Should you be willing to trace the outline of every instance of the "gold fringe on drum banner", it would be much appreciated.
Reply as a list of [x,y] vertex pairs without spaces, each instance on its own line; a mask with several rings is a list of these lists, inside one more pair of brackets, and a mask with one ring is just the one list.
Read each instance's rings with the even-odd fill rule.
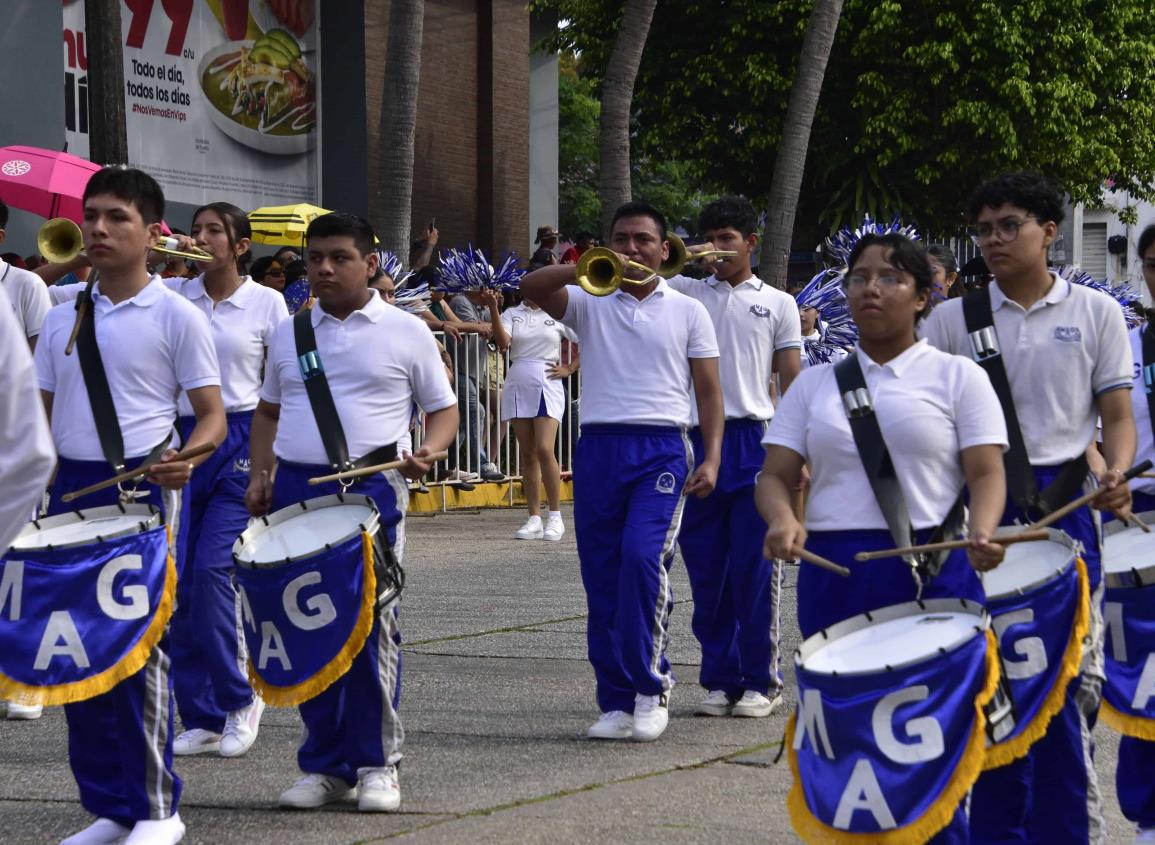
[[267,684],[257,673],[251,660],[248,665],[249,678],[254,690],[259,693],[268,705],[279,707],[292,707],[316,697],[344,675],[351,667],[354,660],[363,648],[374,623],[376,607],[376,586],[373,538],[368,532],[362,532],[363,567],[362,598],[357,620],[345,644],[334,658],[310,678],[298,684],[283,687]]
[[155,613],[143,635],[118,663],[92,677],[66,684],[40,687],[23,684],[0,674],[0,698],[26,705],[61,705],[83,701],[104,694],[142,669],[165,632],[174,610],[177,579],[177,572],[173,555],[171,529],[167,528],[170,552],[166,555],[165,580],[162,593]]
[[1077,557],[1075,562],[1079,586],[1079,594],[1074,623],[1069,641],[1066,647],[1055,683],[1031,723],[1013,738],[988,747],[984,771],[1002,767],[1026,755],[1033,744],[1043,738],[1051,720],[1064,706],[1068,685],[1079,673],[1082,662],[1084,640],[1088,634],[1090,623],[1090,601],[1089,578],[1085,563],[1081,557]]
[[1117,732],[1126,736],[1149,741],[1155,741],[1155,720],[1123,713],[1111,706],[1105,698],[1101,702],[1098,719]]
[[816,845],[834,842],[852,845],[906,845],[913,842],[926,842],[946,827],[982,772],[986,746],[986,721],[984,709],[996,694],[1000,677],[1000,670],[997,645],[993,632],[988,629],[985,633],[987,644],[985,684],[975,699],[975,719],[962,756],[955,771],[943,793],[912,823],[895,829],[870,833],[855,833],[831,827],[813,815],[808,807],[802,787],[794,741],[797,713],[792,714],[787,721],[785,739],[793,780],[786,802],[794,831],[805,841]]

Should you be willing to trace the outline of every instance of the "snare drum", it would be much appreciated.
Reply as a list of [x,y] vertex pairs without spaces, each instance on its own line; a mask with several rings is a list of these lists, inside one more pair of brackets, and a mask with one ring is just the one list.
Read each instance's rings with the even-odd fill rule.
[[381,534],[379,512],[371,497],[352,494],[337,494],[304,501],[252,522],[233,547],[243,627],[248,647],[250,679],[268,703],[281,706],[296,705],[320,693],[345,673],[365,643],[378,611],[389,606],[400,595],[405,576]]
[[79,510],[34,521],[24,527],[0,563],[0,698],[43,704],[61,704],[84,700],[102,694],[141,669],[162,637],[173,609],[177,575],[166,530],[157,507],[133,504]]
[[[1103,553],[1105,596],[1104,606],[1106,682],[1103,689],[1101,717],[1109,726],[1126,735],[1155,741],[1155,536],[1115,521],[1106,525]],[[1155,513],[1144,513],[1139,516],[1145,521],[1155,518]]]
[[[1083,641],[1088,632],[1090,604],[1087,574],[1076,542],[1066,533],[1050,528],[1048,541],[1008,545],[1003,562],[995,569],[981,575],[994,630],[999,642],[1004,676],[1009,683],[1017,721],[1011,734],[989,751],[987,769],[1002,766],[1026,754],[1031,744],[1042,738],[1052,717],[1063,705],[1068,684],[1078,674],[1082,658]],[[1003,528],[1000,533],[1019,532],[1020,528]]]
[[839,841],[849,834],[886,834],[907,841],[926,841],[945,827],[981,772],[986,744],[986,707],[995,694],[999,671],[987,613],[979,604],[963,599],[937,599],[896,605],[847,619],[806,639],[795,654],[799,701],[786,733],[794,779],[788,803],[795,831],[809,842]]

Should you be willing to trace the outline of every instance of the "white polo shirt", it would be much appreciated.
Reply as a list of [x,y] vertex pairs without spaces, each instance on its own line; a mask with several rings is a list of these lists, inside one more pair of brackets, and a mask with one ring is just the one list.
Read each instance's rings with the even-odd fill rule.
[[[704,281],[681,276],[669,279],[670,287],[695,299],[705,306],[715,329],[720,353],[719,367],[726,419],[767,420],[773,416],[774,410],[769,391],[774,353],[785,349],[801,349],[801,330],[799,313],[795,299],[754,276],[736,286],[712,277]],[[692,408],[693,421],[697,425],[697,410],[695,404]]]
[[[980,445],[1007,446],[1006,429],[995,392],[984,372],[973,361],[942,352],[921,341],[881,366],[856,349],[884,440],[891,456],[915,530],[940,526],[965,483],[960,450]],[[762,443],[787,447],[809,463],[811,478],[805,525],[809,530],[886,529],[887,525],[864,470],[837,384],[834,366],[816,366],[803,371],[782,397]]]
[[44,319],[52,305],[46,284],[42,278],[31,272],[11,265],[0,259],[0,282],[4,287],[22,331],[27,338],[39,336]]
[[660,279],[655,289],[642,301],[620,290],[606,297],[596,297],[575,286],[568,287],[568,306],[562,321],[581,338],[582,375],[581,423],[619,423],[687,427],[691,425],[694,401],[689,358],[717,358],[719,353],[715,332],[704,305],[672,289],[665,281]]
[[[93,290],[96,337],[121,429],[126,457],[145,456],[171,432],[177,417],[177,397],[180,392],[221,383],[209,325],[194,306],[155,277],[136,296],[115,304],[101,294],[99,282]],[[50,309],[34,354],[41,389],[55,394],[51,422],[58,453],[73,460],[104,460],[79,362],[79,349],[69,356],[63,354],[77,314],[72,304],[66,303]]]
[[[163,280],[166,286],[188,299],[209,321],[221,372],[222,398],[226,412],[231,413],[255,409],[259,396],[266,351],[276,327],[289,316],[283,296],[273,289],[261,285],[246,277],[230,297],[216,304],[205,290],[202,275],[193,279],[173,278]],[[180,412],[182,416],[192,415],[193,411],[186,394],[180,396]]]
[[501,313],[501,322],[511,339],[510,354],[511,363],[522,360],[538,360],[557,364],[560,360],[560,349],[563,338],[577,343],[577,335],[559,321],[552,318],[542,308],[534,309],[524,303]]
[[[414,401],[427,414],[458,403],[445,372],[434,337],[421,319],[388,305],[375,293],[364,307],[342,321],[326,314],[318,301],[310,311],[318,350],[352,459],[356,459],[378,447],[397,442],[407,434]],[[273,335],[260,399],[282,407],[273,450],[279,459],[298,463],[327,465],[328,461],[299,367],[292,320],[282,321]]]
[[[1096,435],[1098,416],[1096,397],[1111,390],[1132,387],[1133,363],[1125,320],[1117,302],[1104,293],[1065,280],[1052,273],[1054,284],[1044,297],[1027,310],[1005,296],[996,281],[990,284],[992,313],[1020,427],[1031,464],[1038,466],[1053,466],[1072,459],[1083,453]],[[957,355],[973,356],[962,310],[962,298],[939,303],[919,330],[934,346]]]

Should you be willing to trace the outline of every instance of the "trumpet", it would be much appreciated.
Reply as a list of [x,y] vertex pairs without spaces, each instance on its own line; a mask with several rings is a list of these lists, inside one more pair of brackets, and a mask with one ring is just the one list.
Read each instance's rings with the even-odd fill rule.
[[[43,224],[38,233],[37,240],[38,250],[49,263],[62,264],[71,261],[83,253],[83,237],[79,226],[69,218],[54,218]],[[211,261],[213,256],[201,250],[185,251],[178,249],[179,241],[175,238],[170,237],[160,239],[150,248],[154,251],[173,256],[201,262]]]
[[738,252],[712,249],[694,253],[690,253],[681,237],[672,232],[667,232],[667,240],[669,247],[669,256],[660,266],[658,272],[661,276],[668,279],[681,273],[688,263],[707,259],[715,261],[736,256]]
[[[634,261],[629,261],[624,264],[618,254],[609,248],[601,247],[594,247],[589,249],[580,257],[576,266],[577,280],[582,289],[595,296],[607,296],[617,290],[622,284],[647,285],[659,276],[652,269]],[[645,278],[638,280],[627,278],[624,273],[628,269],[639,270],[648,274]]]

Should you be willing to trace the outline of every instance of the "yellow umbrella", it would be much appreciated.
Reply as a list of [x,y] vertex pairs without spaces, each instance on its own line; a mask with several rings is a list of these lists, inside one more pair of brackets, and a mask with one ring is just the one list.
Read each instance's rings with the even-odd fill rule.
[[302,246],[308,225],[315,218],[331,212],[317,206],[305,203],[300,204],[260,208],[249,213],[248,217],[252,228],[252,239],[255,243],[278,246]]

